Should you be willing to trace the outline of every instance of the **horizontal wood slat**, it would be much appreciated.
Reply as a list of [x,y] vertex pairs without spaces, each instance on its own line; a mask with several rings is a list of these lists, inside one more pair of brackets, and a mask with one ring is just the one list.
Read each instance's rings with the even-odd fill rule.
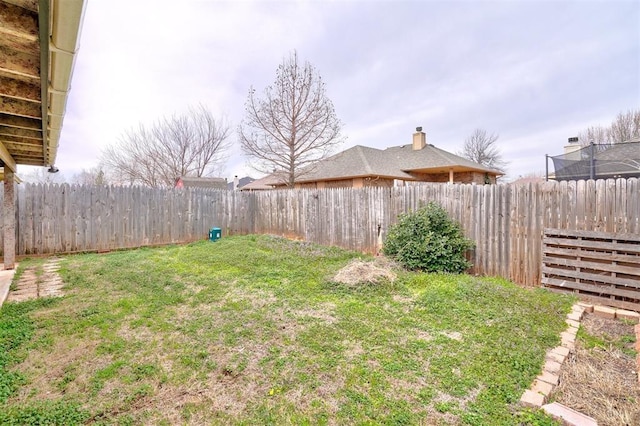
[[553,236],[572,237],[576,238],[580,237],[585,238],[609,240],[628,241],[637,243],[640,242],[640,235],[628,233],[608,233],[608,237],[603,237],[603,232],[597,231],[574,230],[570,229],[545,229],[545,236]]
[[590,273],[567,269],[556,268],[543,265],[542,269],[543,277],[560,277],[573,278],[578,280],[599,282],[604,284],[631,287],[640,289],[640,280],[633,278],[627,278],[615,277],[608,273],[604,274],[600,273],[601,274]]
[[545,236],[542,242],[547,246],[567,246],[577,248],[621,251],[628,253],[636,253],[640,254],[640,242],[630,243],[615,241],[610,242],[589,240],[560,238],[549,237]]
[[640,256],[623,254],[612,253],[611,251],[589,251],[580,249],[551,247],[545,245],[543,249],[543,254],[547,254],[551,256],[555,256],[578,257],[582,260],[590,259],[602,262],[619,262],[636,266],[640,266]]
[[[625,235],[625,249],[621,250],[618,242],[621,234],[602,232],[589,232],[569,230],[544,229],[541,285],[554,291],[575,293],[582,298],[588,297],[602,304],[640,311],[640,256],[629,254],[637,252],[634,247],[630,251],[629,246],[640,243],[640,236]],[[617,253],[624,250],[624,254]]]
[[609,263],[602,263],[553,257],[551,256],[543,256],[543,264],[550,265],[555,265],[575,267],[580,268],[597,270],[615,273],[619,273],[631,275],[637,275],[640,279],[640,267],[625,266]]

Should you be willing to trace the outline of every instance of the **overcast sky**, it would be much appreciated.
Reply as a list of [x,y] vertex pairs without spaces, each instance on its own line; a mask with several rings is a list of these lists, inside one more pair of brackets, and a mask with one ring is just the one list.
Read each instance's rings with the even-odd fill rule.
[[250,169],[238,146],[235,129],[243,118],[245,102],[250,85],[260,92],[274,80],[276,67],[295,48],[300,58],[313,63],[324,80],[347,138],[341,150],[357,144],[380,148],[410,143],[415,126],[423,126],[429,143],[454,153],[462,148],[465,139],[476,127],[500,134],[499,147],[509,164],[508,175],[512,177],[545,170],[545,154],[561,154],[568,137],[591,125],[608,125],[619,112],[640,108],[640,1],[410,1],[320,1],[304,2],[88,0],[56,165],[66,177],[97,165],[102,148],[116,141],[127,130],[202,103],[232,124],[233,149],[223,177],[260,175]]

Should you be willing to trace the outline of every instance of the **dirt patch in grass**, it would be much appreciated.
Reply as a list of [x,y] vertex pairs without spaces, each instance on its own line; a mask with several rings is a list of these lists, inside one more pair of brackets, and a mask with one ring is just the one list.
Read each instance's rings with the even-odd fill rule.
[[[41,349],[32,349],[20,366],[20,370],[33,378],[29,384],[21,389],[16,396],[16,400],[25,400],[37,393],[41,399],[52,399],[60,397],[67,392],[85,391],[84,387],[88,382],[91,373],[109,363],[105,357],[86,358],[94,352],[99,343],[88,339],[81,341],[64,339],[57,342],[52,346]],[[64,382],[73,375],[73,380],[69,380],[68,384]],[[73,367],[79,366],[77,375]],[[90,365],[90,369],[80,367]]]
[[393,282],[397,277],[396,273],[392,270],[396,265],[391,261],[383,257],[379,257],[372,261],[363,261],[359,259],[354,259],[343,268],[334,276],[333,281],[351,286],[362,284],[375,284],[383,280]]
[[315,319],[320,320],[329,324],[333,324],[337,321],[334,315],[334,313],[336,306],[334,303],[326,303],[318,305],[318,309],[313,309],[309,308],[297,310],[295,311],[294,315],[299,318],[309,317]]
[[561,372],[561,382],[554,395],[556,401],[592,417],[602,426],[640,425],[640,393],[633,350],[633,325],[617,320],[599,318],[592,314],[587,314],[580,325],[584,328],[578,339],[575,354],[566,361]]
[[469,392],[465,397],[455,397],[445,393],[439,393],[434,397],[429,405],[429,424],[439,425],[443,423],[449,425],[456,425],[461,423],[459,415],[456,413],[466,410],[468,404],[475,400],[483,388],[475,388]]

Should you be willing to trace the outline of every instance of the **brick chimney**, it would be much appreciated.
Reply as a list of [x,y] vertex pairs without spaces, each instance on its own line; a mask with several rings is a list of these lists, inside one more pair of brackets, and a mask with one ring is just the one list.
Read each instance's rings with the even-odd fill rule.
[[417,126],[416,131],[413,135],[413,150],[419,150],[423,149],[426,145],[426,136],[424,132],[422,131],[422,127],[418,127]]

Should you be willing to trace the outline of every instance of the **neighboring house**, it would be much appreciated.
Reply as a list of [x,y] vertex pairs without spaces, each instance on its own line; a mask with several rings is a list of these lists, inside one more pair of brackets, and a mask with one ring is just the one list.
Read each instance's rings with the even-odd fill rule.
[[528,183],[536,184],[545,182],[545,178],[540,176],[535,176],[529,175],[531,176],[522,176],[515,180],[509,183],[513,185],[530,184]]
[[286,177],[284,173],[275,172],[260,179],[257,179],[247,184],[240,187],[240,190],[245,191],[254,191],[269,190],[274,189],[277,187],[282,187],[286,181]]
[[246,185],[251,183],[255,181],[255,179],[251,177],[247,176],[239,179],[236,175],[233,181],[234,182],[228,182],[227,187],[227,189],[232,190],[240,190]]
[[552,157],[555,171],[550,178],[560,181],[596,179],[623,178],[640,178],[640,137],[623,142],[612,144],[596,144],[583,147],[570,144],[565,147],[565,154]]
[[227,189],[227,180],[223,178],[219,178],[215,177],[214,178],[200,177],[187,177],[183,176],[176,179],[175,188],[179,189],[184,188],[195,188],[218,189]]
[[[495,185],[497,177],[504,174],[500,171],[489,168],[428,144],[424,133],[420,127],[413,135],[413,144],[391,147],[383,150],[359,145],[355,146],[317,163],[311,168],[303,169],[296,181],[295,188],[391,187],[424,182],[474,183],[479,184],[491,183]],[[248,190],[262,189],[283,188],[286,180],[273,174],[256,181],[244,188]]]

